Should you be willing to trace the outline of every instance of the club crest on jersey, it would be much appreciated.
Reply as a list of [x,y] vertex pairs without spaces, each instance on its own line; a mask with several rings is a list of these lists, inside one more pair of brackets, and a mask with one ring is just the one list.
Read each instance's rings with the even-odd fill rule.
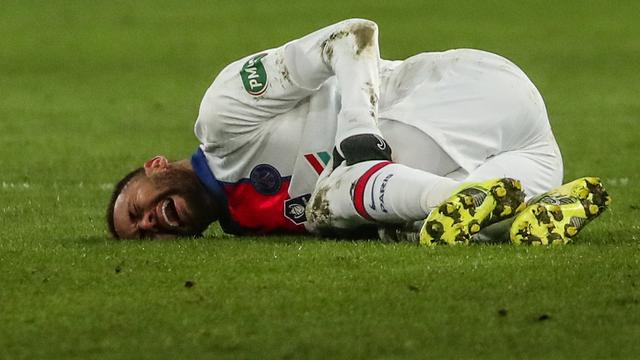
[[258,192],[265,195],[272,195],[277,193],[280,189],[282,183],[282,179],[277,169],[270,165],[266,164],[260,164],[253,168],[249,176],[250,182],[256,190]]
[[308,163],[314,170],[318,174],[322,173],[322,172],[331,159],[331,155],[325,151],[321,151],[323,152],[305,154],[304,157]]
[[285,217],[294,223],[294,224],[299,225],[307,221],[305,211],[306,205],[310,198],[311,194],[306,194],[301,196],[294,198],[286,200],[284,205],[284,209]]
[[266,71],[262,62],[262,60],[268,53],[261,53],[248,60],[242,67],[240,74],[245,90],[250,94],[254,96],[262,95],[266,90],[268,86],[268,80]]

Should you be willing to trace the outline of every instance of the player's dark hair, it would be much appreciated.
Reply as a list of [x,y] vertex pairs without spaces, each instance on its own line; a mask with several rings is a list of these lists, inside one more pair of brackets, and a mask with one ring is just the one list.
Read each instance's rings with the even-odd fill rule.
[[140,167],[130,172],[117,183],[112,193],[107,210],[106,217],[109,232],[114,239],[120,239],[115,229],[114,218],[114,207],[116,200],[122,191],[124,187],[128,184],[130,180],[144,172],[144,168]]

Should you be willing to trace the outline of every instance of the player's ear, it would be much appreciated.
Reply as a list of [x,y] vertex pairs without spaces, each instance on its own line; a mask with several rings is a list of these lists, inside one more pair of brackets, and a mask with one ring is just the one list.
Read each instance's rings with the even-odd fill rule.
[[161,155],[158,155],[149,160],[144,163],[144,167],[145,173],[148,177],[153,174],[165,171],[169,168],[169,162],[167,158]]

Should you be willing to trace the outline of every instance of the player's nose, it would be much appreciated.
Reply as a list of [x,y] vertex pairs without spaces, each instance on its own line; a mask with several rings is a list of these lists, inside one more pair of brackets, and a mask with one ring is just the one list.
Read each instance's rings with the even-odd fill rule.
[[139,228],[145,230],[150,230],[154,229],[157,225],[157,218],[154,209],[149,209],[144,212],[142,217],[139,222],[138,225]]

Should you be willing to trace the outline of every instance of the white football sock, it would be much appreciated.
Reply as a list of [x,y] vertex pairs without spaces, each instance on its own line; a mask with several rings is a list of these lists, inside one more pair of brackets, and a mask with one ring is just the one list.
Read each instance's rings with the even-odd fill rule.
[[[366,182],[362,196],[365,211],[372,219],[377,221],[395,223],[405,221],[414,221],[424,219],[432,209],[451,196],[454,190],[460,186],[461,182],[435,175],[399,164],[389,164],[372,173],[371,170],[365,173],[358,182]],[[357,199],[358,194],[356,182],[356,190],[354,194],[354,204],[361,200]],[[361,210],[357,212],[362,216]]]

